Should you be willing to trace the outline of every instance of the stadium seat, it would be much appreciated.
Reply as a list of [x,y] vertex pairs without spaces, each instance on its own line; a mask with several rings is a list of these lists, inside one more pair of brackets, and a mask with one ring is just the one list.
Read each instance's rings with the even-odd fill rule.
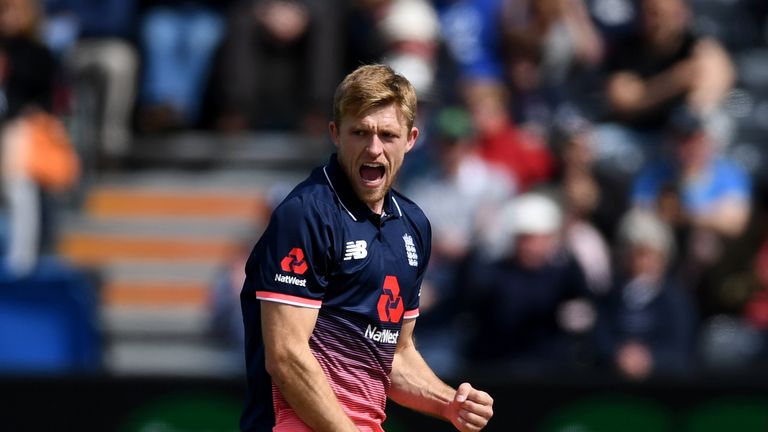
[[82,373],[97,372],[100,368],[101,348],[97,318],[97,295],[87,276],[52,258],[42,259],[33,275],[20,279],[0,271],[0,374],[30,374]]

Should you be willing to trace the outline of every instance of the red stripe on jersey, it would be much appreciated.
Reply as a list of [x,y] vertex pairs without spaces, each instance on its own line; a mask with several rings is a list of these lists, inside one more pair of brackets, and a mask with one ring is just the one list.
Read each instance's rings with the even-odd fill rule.
[[403,319],[413,319],[418,317],[420,313],[418,308],[415,309],[406,311],[405,312],[403,316]]
[[255,295],[258,300],[264,300],[293,305],[318,309],[322,304],[322,300],[315,300],[296,296],[266,291],[256,291]]

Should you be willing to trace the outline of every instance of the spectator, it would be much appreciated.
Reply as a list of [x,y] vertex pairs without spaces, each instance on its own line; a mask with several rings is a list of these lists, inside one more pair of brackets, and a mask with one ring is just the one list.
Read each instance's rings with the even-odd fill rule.
[[606,68],[609,73],[605,87],[608,109],[608,118],[611,122],[597,129],[597,157],[604,168],[621,170],[631,175],[658,152],[659,135],[674,114],[689,113],[705,119],[713,118],[720,103],[733,83],[734,71],[728,54],[716,40],[694,36],[689,26],[691,13],[684,0],[641,0],[641,24],[638,31],[619,42],[607,58]]
[[245,246],[228,259],[213,281],[208,298],[208,310],[210,314],[210,330],[215,339],[224,350],[233,371],[240,371],[242,367],[242,356],[245,346],[245,340],[242,314],[239,303],[239,293],[245,281],[245,273],[243,269],[250,251]]
[[235,4],[229,14],[229,30],[223,43],[219,69],[215,85],[218,89],[217,128],[227,131],[237,131],[251,128],[300,130],[317,133],[326,131],[326,107],[330,105],[332,91],[342,72],[340,50],[343,34],[341,22],[343,7],[340,1],[304,0],[245,0]]
[[621,270],[618,282],[608,296],[603,301],[599,310],[597,331],[599,348],[605,360],[624,376],[634,380],[642,380],[654,375],[677,375],[689,372],[691,365],[691,353],[696,318],[694,308],[684,289],[670,276],[669,265],[674,254],[674,238],[671,228],[650,211],[632,210],[621,221],[618,230],[617,248]]
[[678,235],[678,243],[682,253],[679,261],[685,277],[692,288],[701,291],[704,272],[722,259],[724,240],[740,236],[747,227],[751,210],[751,190],[749,177],[739,166],[718,154],[711,135],[696,118],[676,122],[669,135],[672,154],[650,164],[642,170],[634,184],[632,195],[633,206],[648,209],[655,209],[662,218],[673,226]]
[[0,0],[0,101],[0,123],[2,130],[0,141],[2,148],[2,188],[5,207],[4,230],[7,238],[3,239],[3,265],[14,275],[25,275],[32,271],[37,261],[42,246],[47,244],[50,237],[42,220],[44,213],[41,197],[42,190],[28,167],[32,159],[28,157],[32,144],[28,119],[40,112],[51,109],[54,79],[55,63],[50,51],[39,42],[40,5],[34,0]]
[[529,193],[516,198],[500,212],[501,233],[512,233],[514,248],[501,259],[488,264],[475,263],[467,290],[471,295],[476,328],[468,352],[472,360],[480,364],[493,367],[495,372],[540,376],[563,371],[578,365],[589,350],[576,335],[583,335],[590,330],[594,322],[594,311],[588,298],[589,294],[583,274],[577,263],[564,249],[561,242],[562,215],[554,201],[538,193]]
[[[656,208],[671,222],[687,221],[696,227],[710,230],[728,237],[736,237],[743,232],[747,224],[751,206],[750,181],[748,174],[736,164],[719,154],[710,132],[694,117],[686,121],[674,125],[669,134],[672,154],[651,163],[644,169],[636,180],[632,198],[635,205],[647,208]],[[679,199],[680,208],[676,208],[673,202],[666,201],[671,195],[664,192],[670,192]]]
[[590,129],[588,125],[582,124],[565,134],[562,139],[560,187],[563,196],[564,218],[564,245],[573,255],[584,271],[589,288],[594,294],[605,294],[612,283],[610,250],[604,237],[592,223],[591,218],[599,207],[618,207],[619,200],[607,200],[598,180],[592,170],[593,157],[589,143]]
[[449,57],[456,66],[459,83],[470,81],[486,81],[501,83],[504,79],[504,69],[501,55],[501,24],[502,0],[435,0],[434,3],[438,12],[441,32]]
[[174,128],[195,126],[199,119],[204,92],[207,85],[213,57],[224,33],[224,21],[220,10],[228,5],[226,1],[199,0],[178,1],[166,0],[143,0],[140,30],[140,38],[144,61],[144,72],[140,87],[139,128],[145,132],[158,132]]
[[546,144],[535,135],[516,126],[508,112],[508,93],[503,86],[487,81],[475,81],[466,84],[464,88],[468,106],[477,132],[477,146],[479,154],[488,162],[502,167],[513,179],[520,191],[525,191],[538,184],[552,180],[555,166],[554,159]]
[[94,127],[95,143],[80,143],[80,147],[85,147],[89,156],[114,158],[124,156],[129,150],[131,139],[131,116],[135,102],[138,71],[138,55],[132,42],[135,35],[137,0],[112,0],[96,2],[81,0],[53,0],[47,2],[48,18],[46,23],[49,45],[56,51],[60,51],[69,70],[73,75],[75,93],[76,103],[86,104],[82,99],[94,94],[98,104],[97,108],[102,114],[80,112],[75,119],[83,123],[82,127]]
[[602,41],[590,18],[584,0],[505,0],[503,22],[505,62],[507,66],[516,113],[521,123],[532,124],[543,133],[547,133],[553,121],[564,106],[577,100],[587,89],[588,73],[596,71],[603,54]]
[[437,45],[439,32],[439,26],[437,14],[431,3],[426,0],[385,0],[383,9],[377,25],[377,30],[384,46],[384,51],[382,62],[389,65],[408,79],[415,87],[420,100],[425,101],[435,99],[433,84],[436,72]]
[[39,28],[41,17],[40,4],[35,0],[2,0],[0,12],[0,52],[2,56],[1,67],[2,89],[4,102],[0,114],[0,120],[6,121],[21,116],[31,105],[49,111],[52,107],[55,63],[51,53],[39,40]]
[[437,116],[432,149],[436,156],[437,166],[435,172],[413,181],[409,189],[409,195],[423,210],[430,219],[433,233],[432,256],[421,290],[420,310],[422,314],[416,336],[421,337],[420,352],[439,376],[448,376],[458,371],[460,354],[462,327],[459,304],[464,295],[463,288],[458,282],[463,263],[473,249],[484,247],[483,239],[497,234],[486,216],[496,213],[497,209],[514,193],[514,186],[503,171],[489,165],[476,155],[473,146],[473,132],[469,116],[462,108],[450,107],[440,111]]

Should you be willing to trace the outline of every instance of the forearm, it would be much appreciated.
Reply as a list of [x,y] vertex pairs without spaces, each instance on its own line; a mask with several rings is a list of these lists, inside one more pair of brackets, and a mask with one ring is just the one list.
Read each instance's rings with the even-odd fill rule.
[[634,73],[625,71],[615,73],[609,81],[607,97],[610,104],[617,114],[630,118],[644,113],[676,97],[681,97],[691,90],[696,69],[695,63],[691,60],[684,60],[668,70],[644,80]]
[[577,58],[581,63],[589,65],[595,65],[601,61],[603,57],[603,45],[600,36],[592,22],[583,0],[566,0],[565,5],[566,11],[564,15],[564,20],[566,25],[573,40]]
[[319,364],[307,347],[307,350],[298,350],[276,361],[275,365],[270,368],[270,373],[276,385],[290,406],[302,420],[316,432],[356,431],[354,424],[344,412]]
[[697,75],[687,101],[690,106],[699,113],[705,114],[716,108],[731,88],[735,79],[735,73],[733,65],[727,53],[718,43],[712,40],[703,40],[696,45],[695,56],[697,63]]
[[731,238],[737,237],[743,233],[749,221],[750,207],[747,203],[741,202],[736,202],[734,201],[722,203],[715,210],[708,214],[697,216],[693,218],[694,225],[701,228],[710,229],[724,236]]
[[264,336],[266,369],[285,399],[301,420],[317,432],[356,431],[355,426],[342,409],[318,361],[311,351],[309,344],[310,336],[314,328],[318,313],[316,309],[303,308],[271,302],[262,302],[262,331]]
[[437,417],[446,418],[445,411],[455,395],[455,390],[437,377],[414,347],[410,347],[395,354],[392,367],[391,380],[391,387],[388,397],[400,405]]
[[645,111],[653,108],[669,100],[684,94],[690,90],[692,85],[692,78],[695,74],[696,70],[696,64],[691,60],[685,60],[666,71],[652,77],[646,81],[645,91],[638,107],[638,110]]

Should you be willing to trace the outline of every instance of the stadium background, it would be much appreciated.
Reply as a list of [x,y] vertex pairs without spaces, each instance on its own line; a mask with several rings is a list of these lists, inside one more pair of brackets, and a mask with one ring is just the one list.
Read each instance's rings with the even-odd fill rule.
[[[325,161],[332,147],[323,134],[334,84],[358,63],[385,61],[407,74],[420,90],[423,136],[401,179],[403,188],[419,187],[420,174],[436,165],[432,152],[439,137],[471,134],[461,125],[468,117],[450,109],[463,104],[460,81],[506,76],[494,69],[495,52],[487,63],[468,64],[456,53],[469,55],[471,43],[495,47],[498,28],[475,27],[454,18],[462,6],[488,14],[501,0],[286,1],[300,10],[270,17],[287,28],[302,28],[298,36],[285,33],[280,43],[262,45],[253,27],[263,26],[269,1],[68,1],[0,0],[0,15],[40,8],[24,37],[48,47],[51,62],[36,65],[52,84],[44,100],[23,100],[44,109],[61,122],[79,164],[77,180],[56,176],[73,168],[57,149],[38,150],[43,167],[29,194],[7,182],[1,224],[5,265],[0,276],[0,429],[14,431],[65,430],[168,431],[234,430],[244,390],[236,293],[244,256],[266,223],[271,207],[312,167]],[[768,358],[757,352],[767,330],[743,331],[741,309],[729,303],[709,315],[709,345],[692,345],[691,357],[706,353],[693,372],[630,380],[604,367],[565,369],[530,375],[507,369],[440,363],[450,383],[464,376],[496,398],[496,415],[487,430],[596,431],[759,431],[768,429]],[[721,280],[744,278],[763,243],[768,117],[768,7],[759,0],[690,0],[695,32],[717,38],[728,50],[737,76],[721,104],[723,152],[737,162],[752,179],[752,217],[734,258],[743,261]],[[559,82],[556,102],[542,96],[507,107],[517,122],[540,134],[554,160],[563,159],[556,135],[576,133],[601,119],[603,104],[598,75]],[[590,0],[583,3],[605,49],[633,29],[640,10],[635,0]],[[391,405],[387,431],[449,430],[448,425]],[[4,128],[25,115],[13,110],[15,82],[1,61]],[[159,61],[170,52],[208,53],[170,65]],[[34,230],[31,252],[11,245],[12,239],[29,235]],[[444,316],[423,312],[424,328],[439,328]],[[551,187],[562,181],[553,170],[532,182]],[[3,32],[1,49],[13,64],[12,36]],[[614,225],[592,218],[608,238]],[[30,208],[20,223],[13,212]],[[259,60],[271,66],[257,75]],[[608,197],[613,183],[599,184]],[[599,71],[609,53],[592,65]],[[250,49],[267,58],[243,56]],[[435,361],[446,361],[437,348]],[[7,190],[20,190],[21,200]],[[0,30],[11,25],[0,19]],[[423,334],[425,346],[433,334]]]

